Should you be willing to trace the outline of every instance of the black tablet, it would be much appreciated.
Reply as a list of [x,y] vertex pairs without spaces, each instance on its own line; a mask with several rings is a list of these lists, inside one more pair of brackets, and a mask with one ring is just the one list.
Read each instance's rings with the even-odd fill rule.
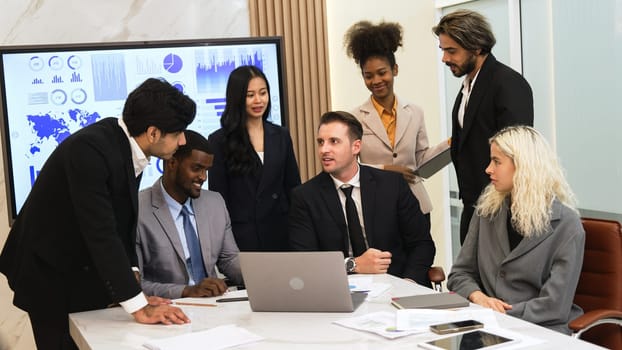
[[506,345],[518,341],[506,337],[480,330],[458,334],[448,337],[443,338],[417,344],[420,347],[433,350],[460,350],[491,349],[501,344]]

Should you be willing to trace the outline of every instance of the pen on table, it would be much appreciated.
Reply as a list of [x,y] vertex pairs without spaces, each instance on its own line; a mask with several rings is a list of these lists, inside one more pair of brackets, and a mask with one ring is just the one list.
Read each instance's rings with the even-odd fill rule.
[[217,307],[217,304],[199,303],[179,302],[173,302],[173,305],[193,306],[214,307]]

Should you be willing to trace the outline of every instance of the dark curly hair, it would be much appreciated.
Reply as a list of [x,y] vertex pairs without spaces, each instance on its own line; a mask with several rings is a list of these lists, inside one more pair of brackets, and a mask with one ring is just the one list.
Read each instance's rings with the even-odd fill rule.
[[394,52],[402,45],[402,28],[400,24],[391,22],[384,22],[374,25],[368,21],[360,21],[350,27],[344,36],[344,44],[348,56],[354,58],[355,61],[362,69],[367,60],[371,57],[378,57],[387,58],[392,69],[396,63]]

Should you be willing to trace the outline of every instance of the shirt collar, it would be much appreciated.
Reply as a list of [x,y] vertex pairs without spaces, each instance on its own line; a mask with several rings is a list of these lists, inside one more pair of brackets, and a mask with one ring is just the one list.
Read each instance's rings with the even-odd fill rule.
[[334,177],[331,173],[330,175],[337,189],[341,188],[344,184],[348,184],[354,187],[360,187],[360,166],[357,162],[357,171],[353,177],[348,181],[347,182],[343,182]]
[[472,80],[469,80],[469,78],[467,74],[463,82],[463,88],[466,88],[469,94],[471,94],[470,93],[481,70],[481,68],[480,68],[475,75]]
[[394,102],[391,111],[387,111],[384,107],[384,106],[379,103],[372,95],[371,97],[371,101],[379,116],[382,116],[383,112],[385,112],[393,116],[397,115],[396,114],[397,104],[397,97],[394,98]]
[[[181,213],[182,208],[182,204],[176,201],[166,190],[163,185],[162,178],[160,178],[160,185],[163,195],[164,199],[168,206],[171,213],[177,213],[177,214]],[[191,199],[189,196],[183,206],[186,206],[191,214],[194,215]]]
[[135,176],[138,177],[142,172],[149,164],[151,158],[146,156],[136,141],[134,137],[130,136],[129,132],[126,125],[120,116],[118,119],[118,124],[122,129],[127,137],[129,141],[132,155],[132,161],[134,169]]

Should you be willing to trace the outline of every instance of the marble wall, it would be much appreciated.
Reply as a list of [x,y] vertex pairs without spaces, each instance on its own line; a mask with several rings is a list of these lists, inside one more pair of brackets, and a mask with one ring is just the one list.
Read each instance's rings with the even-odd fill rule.
[[[159,0],[3,0],[0,15],[0,45],[92,42],[208,38],[242,37],[250,35],[247,0],[179,0],[174,2]],[[12,293],[8,287],[5,277],[0,274],[0,350],[11,349],[34,349],[35,347],[27,315],[12,305]],[[8,231],[7,206],[4,188],[4,169],[0,173],[0,236],[0,246],[4,245]],[[52,286],[40,286],[44,298],[45,289]]]

